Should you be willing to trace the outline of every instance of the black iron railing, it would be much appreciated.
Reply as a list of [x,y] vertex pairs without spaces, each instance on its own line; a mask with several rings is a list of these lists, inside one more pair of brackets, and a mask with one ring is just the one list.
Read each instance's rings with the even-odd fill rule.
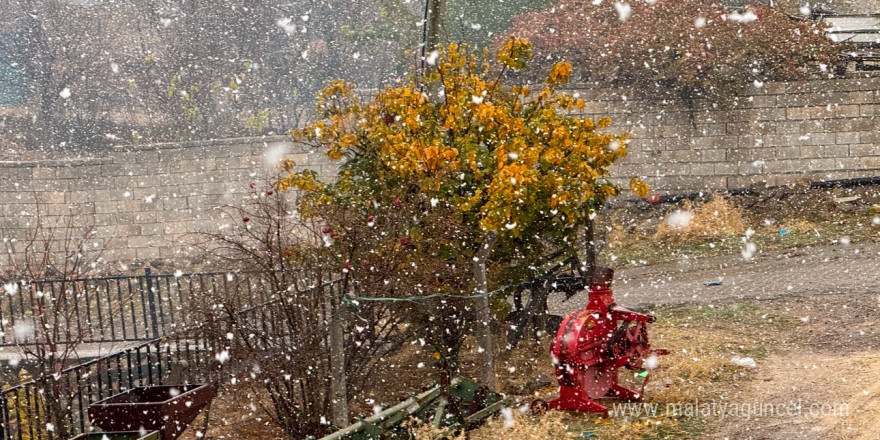
[[87,409],[90,404],[134,387],[175,383],[189,383],[210,382],[215,379],[210,368],[197,368],[208,362],[206,353],[212,352],[207,340],[200,339],[196,333],[193,339],[171,339],[159,338],[144,342],[136,346],[65,369],[53,376],[39,378],[2,391],[0,397],[0,440],[37,440],[58,438],[58,433],[65,432],[71,435],[88,431]]
[[0,347],[51,343],[60,344],[87,344],[147,341],[169,333],[185,322],[184,310],[188,307],[187,301],[198,296],[192,293],[208,290],[230,289],[233,284],[238,290],[244,282],[254,304],[261,303],[271,299],[260,287],[262,280],[225,273],[167,274],[155,275],[148,268],[142,276],[117,276],[70,280],[43,280],[25,283],[19,282],[6,283],[0,299]]
[[[252,328],[275,325],[279,301],[285,301],[285,293],[271,287],[274,283],[259,275],[222,273],[155,275],[147,271],[144,275],[133,277],[111,277],[66,282],[70,289],[78,289],[81,305],[70,314],[70,325],[89,329],[79,343],[114,341],[127,341],[137,344],[126,349],[90,360],[0,391],[0,440],[59,440],[59,431],[71,435],[87,432],[89,428],[87,409],[90,404],[134,387],[167,384],[212,383],[221,379],[223,362],[216,356],[225,350],[225,338],[234,321]],[[18,292],[3,298],[2,309],[9,315],[41,305],[35,286],[49,286],[57,281],[40,281],[21,286]],[[305,284],[290,294],[320,297],[329,293],[339,295],[340,282],[309,284],[307,276],[300,276],[296,279]],[[234,311],[220,310],[212,301],[234,306]],[[97,298],[107,298],[108,294],[118,301],[98,305]],[[89,320],[99,312],[109,319],[99,321]],[[124,295],[114,288],[119,285],[125,286]],[[123,304],[114,311],[107,304]],[[8,304],[13,300],[17,301],[15,307]],[[22,342],[13,338],[21,349]],[[60,336],[69,337],[66,330]],[[16,293],[26,299],[15,298]]]

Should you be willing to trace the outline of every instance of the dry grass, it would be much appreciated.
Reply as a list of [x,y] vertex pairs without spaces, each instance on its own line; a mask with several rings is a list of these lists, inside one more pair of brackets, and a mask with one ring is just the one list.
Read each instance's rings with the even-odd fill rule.
[[604,439],[629,440],[636,440],[660,438],[675,438],[683,432],[679,425],[678,421],[672,418],[662,417],[646,417],[630,419],[628,418],[620,419],[599,419],[592,421],[592,428],[587,427],[586,430],[595,434],[597,438]]
[[496,357],[496,376],[500,391],[507,394],[520,395],[530,395],[549,386],[555,389],[556,385],[555,373],[551,363],[551,358],[549,348],[552,342],[553,335],[545,335],[539,342],[531,338],[525,338],[515,349],[506,352]]
[[662,240],[677,242],[688,242],[701,241],[707,238],[715,238],[726,237],[743,234],[746,228],[742,209],[732,203],[728,198],[716,196],[704,204],[695,204],[689,201],[684,201],[680,209],[668,214],[664,222],[658,225],[655,238]]
[[470,434],[469,439],[474,440],[499,440],[570,439],[579,438],[578,434],[570,431],[572,420],[570,415],[554,411],[537,416],[532,416],[518,409],[508,410],[507,414],[489,420],[484,426]]
[[412,440],[466,440],[465,435],[452,433],[449,429],[434,426],[433,423],[427,422],[423,422],[417,419],[411,419],[405,424],[411,436]]
[[807,233],[815,231],[820,227],[817,224],[803,219],[797,219],[799,220],[794,220],[784,223],[780,229],[785,230],[796,233]]

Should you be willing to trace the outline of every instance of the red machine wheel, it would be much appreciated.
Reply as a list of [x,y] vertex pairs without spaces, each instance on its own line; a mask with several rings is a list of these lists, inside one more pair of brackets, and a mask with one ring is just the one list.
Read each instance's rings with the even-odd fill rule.
[[644,322],[638,322],[627,331],[627,338],[630,342],[630,346],[627,352],[629,359],[626,368],[630,370],[637,370],[641,369],[645,358],[649,350],[647,327]]
[[628,361],[625,367],[630,370],[636,370],[641,369],[643,362],[649,351],[647,328],[646,324],[642,322],[624,322],[618,329],[609,344],[609,351],[612,356],[617,358],[627,356]]

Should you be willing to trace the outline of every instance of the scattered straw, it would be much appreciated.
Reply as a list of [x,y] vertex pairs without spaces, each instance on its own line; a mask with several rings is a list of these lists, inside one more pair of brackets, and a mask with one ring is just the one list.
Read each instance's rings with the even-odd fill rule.
[[742,210],[725,197],[716,196],[710,201],[704,204],[694,204],[689,201],[684,201],[680,209],[670,213],[658,227],[655,236],[658,239],[683,242],[698,241],[708,238],[728,237],[743,234],[746,228]]
[[800,219],[801,220],[792,221],[785,224],[781,229],[796,233],[810,233],[818,229],[818,227],[816,224],[806,220]]
[[433,423],[423,421],[416,419],[410,419],[405,425],[408,430],[412,440],[465,440],[466,438],[464,434],[457,434],[453,433],[447,428],[442,428],[434,426]]
[[566,422],[567,415],[556,411],[551,411],[539,416],[532,416],[517,409],[513,409],[498,417],[489,420],[484,426],[470,434],[469,439],[474,440],[499,440],[570,439],[579,438],[576,434],[569,432],[569,426]]

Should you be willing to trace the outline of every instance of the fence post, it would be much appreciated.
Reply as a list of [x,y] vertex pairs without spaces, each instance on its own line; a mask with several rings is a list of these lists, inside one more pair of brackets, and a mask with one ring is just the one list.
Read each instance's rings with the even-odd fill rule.
[[160,336],[159,331],[157,311],[155,301],[155,293],[153,287],[153,282],[151,274],[151,268],[147,267],[145,270],[145,281],[147,292],[148,307],[151,324],[153,331],[152,335],[154,338]]
[[482,350],[479,359],[481,366],[480,375],[481,385],[486,386],[492,392],[496,391],[496,384],[494,366],[494,345],[491,327],[492,316],[488,294],[486,266],[486,261],[497,239],[497,233],[489,232],[473,260],[473,268],[475,280],[475,292],[476,296],[475,307],[477,315],[476,338],[479,346]]
[[345,366],[344,328],[346,323],[345,312],[345,305],[341,305],[341,296],[346,293],[339,283],[335,283],[327,287],[330,293],[322,292],[327,296],[330,307],[329,331],[331,399],[332,420],[335,425],[340,428],[347,426],[349,421],[347,402],[347,380]]
[[7,440],[8,437],[11,438],[11,435],[7,435],[7,431],[10,419],[9,414],[9,410],[7,396],[4,392],[3,394],[0,394],[0,440]]

